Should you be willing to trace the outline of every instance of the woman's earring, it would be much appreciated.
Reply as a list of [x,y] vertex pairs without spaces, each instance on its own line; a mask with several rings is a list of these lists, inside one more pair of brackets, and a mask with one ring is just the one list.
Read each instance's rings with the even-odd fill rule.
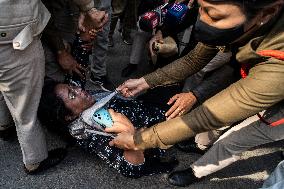
[[262,22],[260,22],[261,27],[264,23]]

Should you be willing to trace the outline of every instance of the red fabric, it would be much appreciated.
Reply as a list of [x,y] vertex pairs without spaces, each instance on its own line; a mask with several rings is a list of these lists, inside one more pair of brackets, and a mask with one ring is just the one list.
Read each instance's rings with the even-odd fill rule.
[[241,67],[240,73],[242,78],[246,78],[248,74],[249,69],[247,65],[242,64]]
[[258,54],[262,56],[272,57],[280,60],[284,60],[284,51],[276,50],[261,50],[263,51],[259,51]]
[[284,124],[284,118],[282,119],[281,119],[270,124],[270,126],[275,127],[276,126],[280,126],[278,125]]

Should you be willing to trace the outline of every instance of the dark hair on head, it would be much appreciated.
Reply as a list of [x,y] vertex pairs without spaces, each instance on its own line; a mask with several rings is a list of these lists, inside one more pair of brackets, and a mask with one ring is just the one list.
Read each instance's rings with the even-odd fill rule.
[[42,94],[38,110],[38,115],[39,119],[43,125],[44,125],[49,129],[58,132],[66,132],[67,130],[67,126],[69,122],[65,120],[65,116],[72,115],[72,112],[68,109],[66,107],[63,101],[60,97],[56,95],[55,91],[55,87],[60,83],[49,78],[45,78],[44,86],[43,87]]
[[239,3],[243,3],[244,7],[245,14],[247,15],[248,19],[251,19],[255,17],[259,12],[260,11],[266,7],[267,6],[273,3],[275,3],[275,0],[243,0],[243,2],[242,1]]
[[246,15],[247,15],[248,19],[250,19],[257,15],[259,12],[260,11],[268,5],[269,5],[275,2],[275,0],[207,0],[205,1],[212,2],[225,2],[236,3],[242,6],[244,10]]

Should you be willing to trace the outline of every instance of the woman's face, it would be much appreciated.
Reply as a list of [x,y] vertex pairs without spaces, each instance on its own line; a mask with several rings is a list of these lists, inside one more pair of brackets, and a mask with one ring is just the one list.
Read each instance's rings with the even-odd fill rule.
[[72,111],[74,116],[79,116],[82,112],[90,107],[95,103],[95,99],[89,94],[85,91],[78,87],[70,86],[66,84],[58,84],[55,88],[55,92],[57,96],[58,96],[64,101],[66,108],[67,108]]
[[206,44],[211,45],[220,46],[224,46],[235,43],[242,43],[242,40],[247,40],[263,25],[269,22],[273,18],[281,11],[283,6],[284,0],[276,0],[275,2],[263,7],[252,17],[248,18],[244,12],[245,8],[242,6],[249,6],[248,4],[244,4],[227,1],[219,1],[201,0],[197,0],[200,6],[199,11],[199,17],[195,25],[195,36],[197,40]]
[[228,3],[227,4],[223,2],[221,3],[211,3],[205,0],[198,0],[198,2],[200,6],[199,10],[200,20],[204,22],[213,27],[220,29],[226,29],[233,28],[237,26],[241,25],[246,22],[246,17],[243,11],[240,6],[236,4]]

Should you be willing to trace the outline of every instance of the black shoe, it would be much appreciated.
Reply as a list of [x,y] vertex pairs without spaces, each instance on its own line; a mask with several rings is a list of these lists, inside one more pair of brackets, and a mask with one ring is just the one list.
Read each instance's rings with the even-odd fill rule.
[[168,173],[172,171],[179,163],[177,159],[174,157],[169,158],[171,159],[159,158],[153,157],[155,158],[145,158],[145,164],[144,175],[151,175],[155,174]]
[[172,173],[168,176],[168,181],[171,185],[183,187],[188,186],[194,183],[199,181],[200,179],[195,176],[192,169],[191,168],[184,170],[180,171],[176,171]]
[[67,154],[67,150],[63,148],[59,148],[52,150],[48,152],[48,156],[47,159],[46,159],[41,162],[40,163],[37,169],[31,171],[29,170],[24,166],[24,169],[27,174],[33,175],[39,173],[57,165],[58,164],[65,158]]
[[100,77],[98,78],[94,77],[94,76],[92,73],[90,76],[90,81],[99,88],[104,91],[110,92],[115,90],[115,87],[113,83],[109,80],[107,76]]
[[179,142],[181,143],[176,144],[176,147],[181,151],[188,153],[195,153],[203,155],[208,150],[203,150],[199,148],[195,142],[196,141],[190,140],[186,140],[188,141]]
[[4,141],[10,141],[14,139],[14,137],[15,139],[17,135],[16,131],[16,127],[15,126],[11,126],[6,129],[2,131],[0,131],[0,138]]
[[281,152],[282,159],[284,159],[284,151]]
[[135,64],[129,64],[122,70],[121,75],[123,77],[127,77],[131,75],[131,74],[137,70],[137,65]]
[[109,47],[114,47],[114,44],[113,37],[109,37],[108,46]]

